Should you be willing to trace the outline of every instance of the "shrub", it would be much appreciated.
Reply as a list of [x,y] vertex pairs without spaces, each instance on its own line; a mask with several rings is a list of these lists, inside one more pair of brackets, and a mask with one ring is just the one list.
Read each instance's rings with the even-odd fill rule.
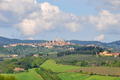
[[89,74],[86,70],[85,74]]
[[82,70],[80,70],[80,73],[82,73]]
[[0,75],[0,80],[18,80],[13,76],[4,76]]
[[90,74],[92,77],[93,73],[93,72],[91,72]]

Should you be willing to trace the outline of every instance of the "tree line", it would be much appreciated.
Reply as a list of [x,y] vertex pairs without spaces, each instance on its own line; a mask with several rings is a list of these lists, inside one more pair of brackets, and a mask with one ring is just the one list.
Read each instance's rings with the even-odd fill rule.
[[65,61],[60,60],[55,62],[58,64],[69,65],[79,66],[84,67],[96,67],[100,66],[113,67],[119,67],[120,69],[120,61],[116,60],[111,60],[113,61],[107,60],[108,61],[103,60],[93,61],[94,60],[86,61],[79,61],[75,60]]
[[36,68],[35,71],[39,74],[41,75],[44,80],[60,80],[62,79],[58,77],[56,72],[51,71],[50,69],[46,69],[42,67],[39,68],[41,69]]
[[0,80],[18,80],[13,76],[6,76],[0,75]]
[[99,52],[103,52],[105,50],[103,48],[91,46],[87,47],[88,46],[85,46],[77,48],[73,51],[68,50],[66,51],[62,51],[57,53],[57,57],[60,57],[66,55],[79,54],[88,54],[95,55],[97,53],[98,55]]

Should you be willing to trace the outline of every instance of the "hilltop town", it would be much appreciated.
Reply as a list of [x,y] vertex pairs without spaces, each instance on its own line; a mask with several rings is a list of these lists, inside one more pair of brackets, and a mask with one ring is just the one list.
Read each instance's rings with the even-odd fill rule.
[[43,46],[48,48],[52,48],[54,46],[58,46],[71,45],[76,45],[74,43],[66,42],[64,38],[63,40],[61,37],[61,41],[58,37],[56,37],[56,41],[54,40],[50,40],[45,43],[19,43],[6,45],[3,45],[3,47],[16,47],[17,45],[28,46],[36,47],[39,46]]

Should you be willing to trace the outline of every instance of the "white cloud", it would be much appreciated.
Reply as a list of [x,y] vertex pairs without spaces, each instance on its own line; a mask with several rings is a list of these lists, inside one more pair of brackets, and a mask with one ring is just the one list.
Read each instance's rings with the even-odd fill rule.
[[37,4],[36,0],[2,0],[0,4],[0,10],[4,11],[8,11],[13,12],[19,15],[22,14],[23,14],[29,11],[33,11],[37,5]]
[[100,2],[104,3],[99,5],[101,7],[108,8],[109,6],[109,9],[113,9],[116,10],[120,8],[120,0],[88,0],[91,2],[89,3],[98,2],[99,3]]
[[4,16],[0,14],[0,20],[7,22],[8,21]]
[[100,41],[104,39],[105,35],[101,34],[101,35],[94,38],[95,41]]
[[98,16],[89,15],[89,21],[94,27],[95,25],[95,28],[99,31],[110,32],[115,33],[119,33],[120,27],[119,28],[120,24],[120,14],[118,13],[114,14],[116,13],[110,13],[110,12],[106,10],[101,10],[103,11],[99,12]]
[[25,36],[29,36],[37,34],[41,32],[55,29],[61,27],[65,27],[69,29],[70,31],[74,32],[82,29],[84,24],[82,23],[81,22],[85,20],[86,17],[84,16],[79,17],[73,14],[65,13],[62,12],[62,10],[61,12],[57,6],[54,6],[46,2],[38,5],[41,7],[41,10],[34,12],[31,14],[29,14],[27,18],[22,20],[22,22],[18,24],[17,25],[19,29],[23,32]]
[[83,28],[83,26],[78,23],[74,22],[69,22],[71,23],[66,23],[66,25],[65,26],[71,30],[73,32],[74,32]]
[[[0,2],[0,13],[3,14],[3,16],[5,16],[7,15],[4,15],[4,13],[6,13],[10,12],[10,15],[6,17],[8,18],[7,19],[11,22],[8,23],[12,22],[12,23],[15,27],[16,28],[20,30],[24,36],[33,36],[33,35],[45,32],[49,30],[57,29],[61,27],[63,27],[67,28],[71,31],[74,32],[79,30],[83,30],[82,29],[85,23],[83,22],[86,20],[86,16],[82,15],[84,16],[77,16],[73,14],[67,13],[65,13],[59,10],[59,7],[55,6],[52,5],[47,2],[46,2],[39,4],[38,4],[36,0],[3,0],[1,1]],[[1,12],[5,12],[3,13]]]
[[29,38],[27,39],[29,40],[33,40],[35,39],[31,37]]
[[24,19],[30,14],[34,12],[35,11],[40,10],[40,6],[38,5],[36,0],[0,0],[0,15],[2,15],[2,21],[3,21],[5,22],[1,22],[1,24],[2,26],[7,28],[8,27],[12,27],[16,24],[19,23]]

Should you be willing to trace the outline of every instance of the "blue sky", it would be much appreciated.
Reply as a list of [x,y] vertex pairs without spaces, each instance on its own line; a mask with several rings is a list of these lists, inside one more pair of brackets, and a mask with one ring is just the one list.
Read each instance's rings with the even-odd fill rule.
[[67,40],[78,40],[93,41],[110,42],[120,40],[120,1],[118,0],[1,0],[0,3],[0,36],[11,38],[24,39],[30,39],[39,40],[43,39],[46,40],[50,40],[54,39],[54,41],[57,35],[59,38],[63,38]]

